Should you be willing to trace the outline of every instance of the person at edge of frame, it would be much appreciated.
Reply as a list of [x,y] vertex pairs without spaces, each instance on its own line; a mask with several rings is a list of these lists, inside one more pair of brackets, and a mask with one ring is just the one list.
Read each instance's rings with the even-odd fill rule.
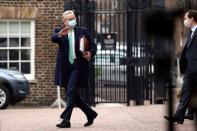
[[197,87],[197,43],[197,11],[195,10],[189,10],[185,13],[184,20],[184,24],[189,30],[189,31],[186,44],[182,52],[181,58],[180,61],[180,72],[185,75],[184,76],[183,83],[180,96],[180,100],[177,108],[175,113],[172,117],[172,118],[168,116],[164,116],[165,119],[172,122],[176,122],[179,124],[183,124],[185,118],[186,119],[190,119],[190,120],[194,119],[190,109],[189,110],[186,115],[186,111],[188,107],[188,104],[190,100],[193,89]]

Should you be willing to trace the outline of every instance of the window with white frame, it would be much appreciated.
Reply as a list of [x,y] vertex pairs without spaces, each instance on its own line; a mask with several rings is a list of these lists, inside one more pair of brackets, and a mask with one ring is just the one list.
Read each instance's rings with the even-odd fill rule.
[[35,45],[34,47],[35,39],[35,22],[32,20],[0,20],[0,68],[4,68],[8,69],[17,70],[25,74],[26,78],[30,80],[34,79],[34,64]]

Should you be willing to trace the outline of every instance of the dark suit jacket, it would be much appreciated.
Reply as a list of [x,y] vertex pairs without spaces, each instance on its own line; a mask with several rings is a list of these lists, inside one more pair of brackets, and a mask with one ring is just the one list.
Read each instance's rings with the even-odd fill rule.
[[[190,42],[187,41],[187,42],[183,50],[180,61],[180,70],[182,74],[187,73],[197,73],[197,28],[194,32],[194,33]],[[189,45],[189,47],[186,46]]]
[[[69,53],[68,55],[69,51],[68,35],[62,37],[58,37],[58,34],[61,29],[62,28],[55,28],[52,34],[51,38],[52,42],[57,43],[58,43],[59,47],[57,54],[56,68],[55,77],[55,85],[64,86],[68,85],[67,84],[70,72],[69,67],[68,69],[69,63],[69,58],[68,60]],[[80,51],[79,50],[79,45],[80,39],[83,35],[84,36],[87,38],[89,45],[89,50],[91,53],[92,57],[94,57],[96,53],[97,49],[97,47],[92,36],[90,34],[86,28],[80,27],[76,27],[74,28],[75,36],[75,51],[78,63],[80,65],[79,74],[79,79],[82,83],[83,82],[88,80],[89,68],[89,62],[83,58]]]

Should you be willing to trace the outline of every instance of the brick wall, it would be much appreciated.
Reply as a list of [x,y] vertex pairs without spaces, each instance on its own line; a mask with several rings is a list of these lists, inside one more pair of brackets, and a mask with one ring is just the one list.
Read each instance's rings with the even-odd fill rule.
[[[2,9],[7,10],[14,10],[15,14],[14,16],[12,15],[13,19],[17,17],[21,18],[26,18],[28,17],[28,12],[30,9],[33,13],[32,17],[35,17],[35,43],[35,81],[30,82],[30,94],[25,101],[21,102],[26,105],[50,105],[56,98],[56,89],[54,85],[54,74],[56,54],[57,46],[53,43],[51,42],[50,38],[52,30],[56,25],[61,24],[61,18],[64,7],[64,4],[65,0],[1,0],[0,3],[0,10],[1,14],[4,14]],[[12,16],[8,14],[3,17],[4,18],[8,18]],[[18,16],[21,16],[19,13],[24,14],[20,17]],[[25,12],[27,12],[26,15],[25,14]]]

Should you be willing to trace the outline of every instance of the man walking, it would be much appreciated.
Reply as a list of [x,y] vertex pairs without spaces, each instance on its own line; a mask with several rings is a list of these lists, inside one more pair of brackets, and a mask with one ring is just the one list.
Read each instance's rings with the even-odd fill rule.
[[[93,124],[94,119],[97,117],[97,113],[93,110],[90,107],[80,96],[78,92],[77,92],[79,87],[89,88],[89,62],[91,58],[95,56],[97,49],[96,45],[94,42],[94,40],[86,28],[80,27],[76,27],[76,18],[74,13],[72,10],[68,10],[63,13],[63,26],[60,28],[55,28],[52,35],[51,39],[53,43],[58,43],[59,47],[56,66],[55,83],[57,85],[64,86],[66,90],[67,104],[66,108],[63,112],[60,117],[61,118],[63,119],[61,123],[57,124],[56,126],[60,128],[69,128],[71,127],[70,120],[72,112],[73,109],[75,105],[81,109],[85,114],[87,118],[88,122],[84,124],[84,126],[88,126]],[[80,51],[81,46],[81,39],[82,37],[86,37],[83,39],[86,39],[88,43],[88,47],[87,51],[83,52]]]
[[188,105],[192,92],[193,89],[196,88],[197,84],[197,11],[195,10],[190,10],[188,11],[187,11],[184,17],[184,24],[189,30],[188,39],[186,44],[183,50],[181,57],[180,66],[180,70],[183,75],[184,73],[184,80],[183,85],[181,91],[180,101],[175,113],[175,115],[171,118],[167,116],[165,116],[163,117],[172,122],[176,122],[183,125],[185,113],[188,106]]

